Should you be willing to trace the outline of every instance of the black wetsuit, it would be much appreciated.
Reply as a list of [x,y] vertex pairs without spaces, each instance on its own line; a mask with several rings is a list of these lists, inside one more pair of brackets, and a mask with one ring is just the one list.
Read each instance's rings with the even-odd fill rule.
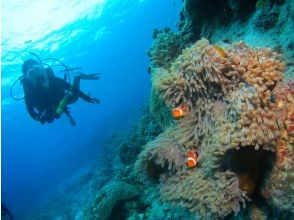
[[[46,88],[32,82],[24,77],[22,81],[25,97],[25,102],[27,110],[30,116],[34,119],[43,123],[49,123],[53,122],[55,118],[61,117],[55,113],[57,108],[59,104],[62,100],[68,93],[70,98],[67,104],[71,104],[78,100],[79,96],[83,99],[88,102],[94,103],[93,98],[82,92],[79,88],[80,80],[79,76],[75,77],[74,82],[72,86],[63,79],[58,77],[54,76],[53,72],[51,68],[47,68],[46,71],[48,78],[49,82],[49,86]],[[63,111],[69,116],[69,112],[67,108]]]

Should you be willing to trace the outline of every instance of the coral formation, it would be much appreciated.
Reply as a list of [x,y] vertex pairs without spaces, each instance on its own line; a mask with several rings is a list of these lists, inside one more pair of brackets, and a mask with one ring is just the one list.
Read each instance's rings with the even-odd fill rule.
[[189,34],[192,43],[202,37],[208,38],[215,43],[221,44],[240,40],[248,42],[255,46],[262,47],[270,47],[283,54],[286,59],[286,63],[288,67],[285,72],[285,78],[292,78],[294,71],[293,64],[294,52],[289,48],[293,43],[294,36],[293,29],[294,21],[293,17],[294,9],[294,2],[291,0],[249,0],[251,1],[237,0],[234,1],[230,0],[184,0],[182,9],[180,14],[181,18],[179,25],[180,33]]
[[[210,44],[207,39],[201,39],[191,46],[186,48],[182,52],[169,68],[160,67],[152,69],[152,85],[159,98],[164,101],[167,107],[171,110],[184,104],[188,106],[188,112],[165,128],[164,132],[154,140],[148,143],[139,155],[135,165],[135,170],[147,184],[146,179],[152,179],[159,182],[160,196],[163,201],[184,207],[204,218],[220,218],[239,213],[241,206],[245,207],[247,202],[262,195],[270,203],[275,207],[290,212],[294,211],[293,198],[293,139],[294,103],[292,90],[283,81],[284,64],[279,54],[269,49],[254,49],[242,42],[235,43],[225,48]],[[198,153],[197,166],[192,168],[186,166],[187,154],[190,150]],[[284,202],[277,204],[282,195]],[[255,162],[246,163],[253,157]]]
[[239,213],[241,203],[245,207],[245,201],[250,199],[246,196],[245,192],[239,189],[239,184],[238,179],[234,173],[228,172],[217,172],[214,177],[210,179],[205,178],[200,169],[196,171],[183,173],[179,176],[162,176],[161,183],[162,181],[160,192],[163,196],[163,200],[170,201],[176,203],[180,203],[180,205],[190,209],[191,212],[196,212],[199,216],[214,217],[225,217],[232,211]]
[[170,65],[177,57],[181,52],[183,48],[184,48],[188,38],[188,36],[185,37],[179,33],[173,32],[169,28],[165,28],[162,30],[155,29],[153,33],[153,37],[154,41],[149,51],[148,50],[148,55],[150,58],[151,63],[149,68],[153,68],[162,66],[166,68],[168,68]]
[[95,219],[100,219],[102,220],[111,219],[111,215],[117,216],[118,218],[117,213],[112,214],[112,212],[115,206],[117,206],[122,205],[118,203],[126,203],[126,201],[131,199],[137,196],[140,192],[138,188],[132,185],[119,181],[111,181],[100,190],[96,196],[95,200],[93,204],[89,209],[85,211],[85,219],[90,219],[88,220]]
[[129,165],[134,163],[136,159],[138,154],[142,151],[142,146],[143,146],[149,141],[162,132],[162,130],[157,122],[154,118],[153,116],[148,109],[144,109],[144,113],[141,118],[139,123],[131,127],[128,132],[129,135],[126,135],[123,139],[118,141],[118,142],[114,147],[118,146],[118,155],[120,159],[121,162],[125,165]]
[[265,14],[264,13],[260,13],[257,20],[256,19],[255,24],[254,22],[256,28],[261,30],[262,31],[266,31],[275,27],[275,26],[278,21],[279,15],[280,15],[278,10],[274,8],[269,12]]
[[166,105],[163,99],[161,98],[160,98],[158,93],[152,86],[150,94],[150,102],[149,104],[150,112],[154,118],[161,128],[162,129],[163,129],[168,126],[172,123],[172,118],[170,114],[169,115],[170,110]]
[[156,165],[163,167],[167,166],[169,170],[174,171],[178,171],[182,169],[185,165],[183,153],[185,150],[170,137],[166,137],[164,132],[157,139],[150,142],[148,144],[140,154],[139,159],[135,165],[137,174],[140,175],[146,173],[143,171],[147,171],[148,176],[154,178],[159,175],[155,173],[156,169]]
[[294,195],[293,191],[294,187],[294,124],[294,93],[293,84],[290,82],[288,86],[280,87],[275,93],[275,95],[279,109],[278,115],[278,119],[284,125],[284,129],[281,133],[277,141],[276,152],[277,157],[275,165],[272,172],[270,173],[265,186],[262,193],[272,204],[282,210],[294,212]]
[[[104,157],[111,156],[112,165],[107,165],[108,169],[113,170],[112,178],[101,190],[98,186],[94,192],[96,192],[95,197],[91,204],[87,205],[84,214],[84,218],[89,219],[143,219],[147,214],[146,207],[150,207],[140,198],[146,194],[142,190],[142,185],[137,181],[137,177],[132,173],[133,165],[139,153],[144,145],[155,138],[162,131],[159,125],[150,112],[148,108],[143,108],[142,115],[140,121],[124,132],[115,134],[109,137],[109,140],[105,142],[104,147],[105,149],[103,153]],[[95,168],[99,171],[103,166]]]

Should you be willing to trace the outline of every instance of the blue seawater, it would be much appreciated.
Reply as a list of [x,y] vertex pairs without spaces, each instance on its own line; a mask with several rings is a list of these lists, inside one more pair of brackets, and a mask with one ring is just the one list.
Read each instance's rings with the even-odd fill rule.
[[[11,212],[15,219],[23,219],[32,207],[45,200],[69,179],[82,172],[89,162],[94,159],[104,138],[114,131],[126,129],[129,124],[138,119],[141,109],[148,101],[150,89],[150,76],[147,70],[149,64],[147,52],[152,43],[152,32],[154,28],[162,28],[166,26],[176,29],[175,24],[178,19],[181,5],[181,1],[163,0],[92,0],[84,1],[78,0],[52,1],[30,0],[3,0],[2,5],[2,77],[2,187],[2,200]],[[21,65],[27,58],[35,58],[28,52],[33,52],[37,54],[43,59],[51,57],[58,58],[68,65],[75,67],[82,67],[83,71],[91,73],[96,72],[101,73],[101,78],[97,81],[82,81],[81,89],[100,99],[101,103],[97,105],[87,103],[81,100],[71,106],[71,112],[77,123],[77,127],[72,127],[64,116],[50,124],[42,125],[30,118],[26,110],[24,101],[15,101],[10,96],[10,89],[13,82],[21,73]],[[20,84],[16,82],[13,92],[15,96],[21,97],[23,93]]]

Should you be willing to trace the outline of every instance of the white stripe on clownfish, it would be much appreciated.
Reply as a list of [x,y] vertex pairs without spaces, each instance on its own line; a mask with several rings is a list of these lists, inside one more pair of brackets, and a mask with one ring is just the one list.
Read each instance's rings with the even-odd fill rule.
[[192,157],[188,157],[187,161],[188,160],[189,161],[193,161],[196,165],[196,159]]

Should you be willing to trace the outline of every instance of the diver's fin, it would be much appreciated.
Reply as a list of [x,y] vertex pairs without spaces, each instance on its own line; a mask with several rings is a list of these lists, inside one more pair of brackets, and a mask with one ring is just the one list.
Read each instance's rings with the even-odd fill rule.
[[100,77],[98,73],[90,74],[81,73],[82,74],[80,74],[77,76],[81,79],[88,80],[98,80]]
[[81,97],[84,101],[95,104],[99,104],[100,102],[101,101],[97,98],[93,97],[89,94],[81,93],[80,95],[80,99]]
[[72,126],[76,126],[76,122],[75,121],[68,111],[66,111],[64,112],[67,117],[68,117],[69,121]]

